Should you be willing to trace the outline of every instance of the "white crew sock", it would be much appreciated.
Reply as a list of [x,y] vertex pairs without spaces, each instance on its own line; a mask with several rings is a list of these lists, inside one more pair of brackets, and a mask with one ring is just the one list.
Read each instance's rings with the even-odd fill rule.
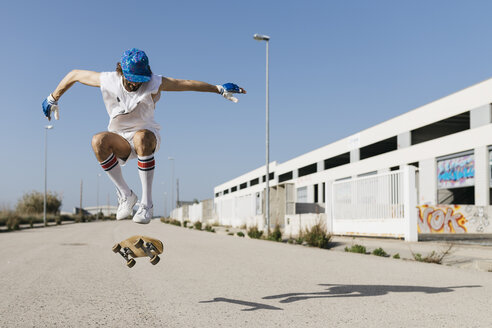
[[122,171],[117,159],[114,154],[111,154],[106,160],[100,163],[101,166],[108,175],[115,185],[118,190],[123,196],[127,197],[131,195],[131,190],[125,181],[122,175]]
[[142,196],[140,201],[144,206],[150,207],[153,205],[152,200],[152,185],[155,165],[154,154],[146,156],[138,156],[138,162],[139,176],[141,181],[142,187]]

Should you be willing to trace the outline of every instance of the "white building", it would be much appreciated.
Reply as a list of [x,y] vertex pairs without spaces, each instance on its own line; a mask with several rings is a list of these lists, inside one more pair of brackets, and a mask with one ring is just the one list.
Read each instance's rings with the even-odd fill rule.
[[[272,195],[272,220],[287,229],[294,214],[315,213],[320,220],[334,220],[332,186],[334,182],[396,171],[409,164],[416,168],[416,217],[419,233],[479,233],[492,232],[488,218],[492,213],[490,206],[492,130],[492,79],[482,82],[350,136],[282,163],[274,162],[270,164]],[[214,208],[217,219],[220,224],[238,226],[245,225],[264,225],[264,214],[265,166],[241,175],[214,188]]]

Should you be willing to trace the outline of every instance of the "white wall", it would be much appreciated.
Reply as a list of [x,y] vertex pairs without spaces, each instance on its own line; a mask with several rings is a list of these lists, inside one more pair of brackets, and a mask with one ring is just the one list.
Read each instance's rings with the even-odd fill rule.
[[284,237],[293,238],[299,237],[300,234],[303,234],[313,226],[320,223],[326,227],[326,214],[297,214],[295,215],[286,215],[284,223],[284,229],[283,233]]
[[[308,186],[308,202],[314,202],[314,185],[319,184],[319,200],[322,200],[322,183],[374,171],[381,172],[387,171],[390,167],[401,166],[415,162],[419,162],[419,195],[418,204],[437,204],[437,173],[436,158],[465,151],[474,150],[476,155],[476,197],[477,205],[488,204],[489,192],[489,169],[487,147],[492,144],[492,124],[482,119],[482,111],[491,116],[489,112],[492,101],[492,78],[425,105],[399,116],[322,147],[296,157],[283,163],[270,163],[270,172],[275,171],[275,180],[270,182],[270,187],[278,184],[278,175],[292,171],[294,179],[285,182],[293,183],[295,188]],[[252,213],[247,201],[241,199],[246,195],[251,195],[266,188],[264,182],[249,188],[249,181],[255,178],[261,178],[265,173],[265,165],[213,188],[214,194],[230,188],[248,181],[248,188],[217,197],[214,201],[220,222],[237,225],[252,219]],[[300,168],[354,150],[394,136],[398,137],[399,149],[376,156],[298,178],[296,171]],[[474,123],[471,129],[411,146],[409,131],[466,112],[472,110],[471,118]]]

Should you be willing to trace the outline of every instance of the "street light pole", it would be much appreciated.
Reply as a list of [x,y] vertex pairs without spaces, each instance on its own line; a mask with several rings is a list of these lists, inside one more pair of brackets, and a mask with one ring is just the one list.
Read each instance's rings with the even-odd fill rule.
[[165,218],[169,217],[167,215],[167,194],[168,193],[164,192],[164,216]]
[[168,160],[172,161],[172,171],[171,188],[171,206],[170,210],[171,212],[174,208],[174,158],[172,157],[168,157]]
[[265,204],[266,216],[267,234],[270,230],[270,216],[269,205],[270,201],[269,196],[269,43],[270,37],[266,35],[254,34],[253,38],[258,41],[266,41],[266,174],[265,178],[266,182],[266,200]]
[[100,211],[99,204],[99,178],[101,175],[99,172],[97,175],[97,209],[96,220],[98,220]]
[[47,206],[47,134],[48,130],[53,128],[53,126],[52,125],[49,125],[45,126],[45,161],[44,188],[44,193],[43,212],[43,218],[44,226],[47,226],[46,214]]

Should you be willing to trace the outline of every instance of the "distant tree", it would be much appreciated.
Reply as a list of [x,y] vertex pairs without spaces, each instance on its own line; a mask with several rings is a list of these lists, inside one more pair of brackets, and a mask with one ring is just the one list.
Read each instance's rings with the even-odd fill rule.
[[[43,213],[44,207],[44,193],[36,191],[30,191],[32,192],[25,193],[22,197],[18,202],[16,206],[16,211],[21,214],[38,214]],[[59,212],[62,204],[61,197],[57,194],[53,192],[48,192],[47,194],[46,209],[47,213],[54,214],[60,213]]]
[[199,200],[195,198],[193,200],[194,205],[195,204],[199,204]]

